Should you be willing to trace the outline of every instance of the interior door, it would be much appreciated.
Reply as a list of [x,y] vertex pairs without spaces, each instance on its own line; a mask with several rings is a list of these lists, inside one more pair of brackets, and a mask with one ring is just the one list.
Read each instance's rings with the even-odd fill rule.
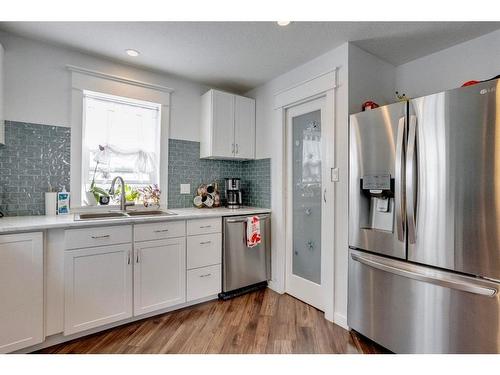
[[235,157],[245,159],[255,159],[255,99],[239,96],[235,96]]
[[326,145],[325,129],[322,128],[325,117],[325,97],[287,109],[287,115],[286,132],[287,136],[287,201],[286,292],[301,300],[321,310],[325,309],[325,293],[324,284],[325,276],[322,268],[325,253],[324,248],[329,245],[324,241],[326,232],[333,230],[333,223],[327,220],[327,210],[332,202],[327,202],[324,182],[328,179],[327,166],[324,162]]
[[471,274],[500,279],[500,166],[500,128],[498,100],[500,89],[500,80],[495,80],[476,85],[457,89],[417,99],[411,101],[411,108],[415,111],[410,117],[408,136],[407,171],[408,260]]
[[213,90],[212,102],[213,114],[212,112],[213,130],[212,138],[213,144],[213,156],[230,158],[234,157],[235,150],[234,133],[234,95],[229,93]]

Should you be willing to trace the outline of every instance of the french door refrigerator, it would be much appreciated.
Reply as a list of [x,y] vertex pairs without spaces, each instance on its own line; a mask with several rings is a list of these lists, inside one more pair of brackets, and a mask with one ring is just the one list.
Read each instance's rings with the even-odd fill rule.
[[452,90],[366,111],[350,116],[349,249],[348,326],[396,353],[500,353],[500,80],[494,80],[471,86]]

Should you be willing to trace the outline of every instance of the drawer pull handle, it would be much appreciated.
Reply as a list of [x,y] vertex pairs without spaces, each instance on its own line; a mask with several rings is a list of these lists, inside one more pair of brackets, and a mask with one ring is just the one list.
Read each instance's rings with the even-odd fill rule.
[[167,232],[170,230],[166,229],[161,229],[163,230],[156,230],[153,232],[158,233]]
[[105,234],[107,235],[91,236],[91,238],[95,239],[99,239],[108,238],[111,236],[109,234]]
[[127,254],[128,256],[127,264],[130,265],[131,261],[131,255],[129,250]]
[[200,229],[209,228],[211,228],[211,225],[206,225],[204,226],[200,226]]
[[200,278],[208,277],[212,275],[211,273],[207,273],[209,274],[200,275]]
[[202,241],[204,242],[200,242],[200,245],[209,244],[213,241]]

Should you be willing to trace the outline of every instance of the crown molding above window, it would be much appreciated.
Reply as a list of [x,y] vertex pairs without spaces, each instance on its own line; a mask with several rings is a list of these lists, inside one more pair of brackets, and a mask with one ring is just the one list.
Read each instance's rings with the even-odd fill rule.
[[127,84],[131,85],[155,90],[169,93],[173,93],[174,89],[169,87],[146,82],[131,79],[121,76],[106,73],[98,71],[76,66],[72,65],[66,65],[66,69],[72,72],[77,72],[83,74],[89,75],[94,77],[101,78],[113,81]]

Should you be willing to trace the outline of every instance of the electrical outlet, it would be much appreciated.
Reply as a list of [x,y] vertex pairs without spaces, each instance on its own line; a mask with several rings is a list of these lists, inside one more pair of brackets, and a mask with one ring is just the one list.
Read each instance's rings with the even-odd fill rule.
[[180,194],[190,194],[190,184],[180,184]]

